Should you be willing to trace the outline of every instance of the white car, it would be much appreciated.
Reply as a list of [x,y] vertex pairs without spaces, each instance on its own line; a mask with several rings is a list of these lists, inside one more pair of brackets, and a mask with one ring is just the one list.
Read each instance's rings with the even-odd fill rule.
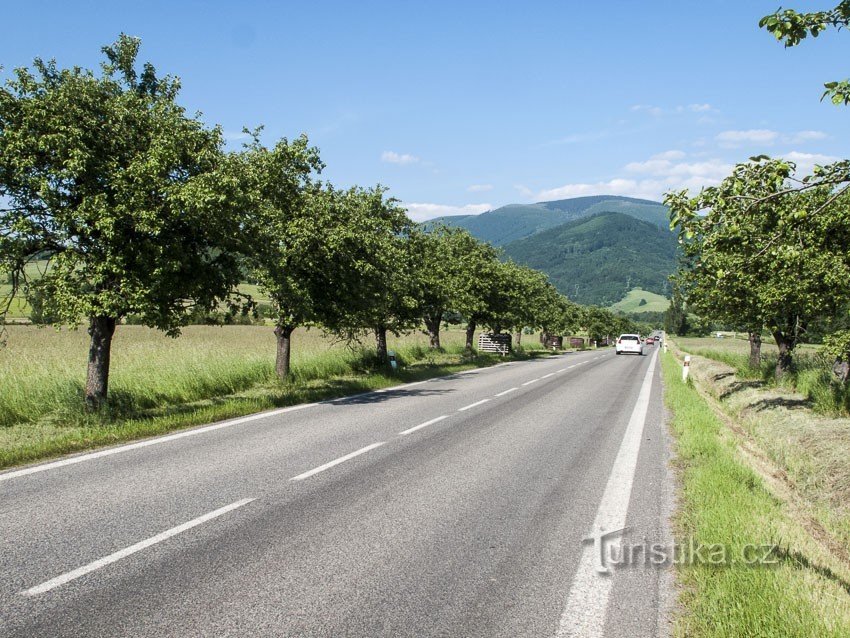
[[624,353],[634,353],[639,355],[643,355],[643,344],[639,335],[635,334],[623,334],[618,337],[615,346],[615,350],[617,355]]

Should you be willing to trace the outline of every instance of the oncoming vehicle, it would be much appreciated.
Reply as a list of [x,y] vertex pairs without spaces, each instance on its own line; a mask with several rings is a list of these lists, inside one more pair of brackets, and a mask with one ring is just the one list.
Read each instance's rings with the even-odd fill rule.
[[655,341],[654,337],[647,337],[645,341],[645,344],[648,345],[654,345]]
[[617,340],[615,346],[615,350],[617,355],[624,353],[634,353],[639,355],[643,355],[643,345],[640,336],[636,334],[621,334]]

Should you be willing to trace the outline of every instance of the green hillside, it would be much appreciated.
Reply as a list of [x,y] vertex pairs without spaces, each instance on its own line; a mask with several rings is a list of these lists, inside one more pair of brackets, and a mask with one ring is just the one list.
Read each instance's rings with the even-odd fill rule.
[[547,273],[555,286],[563,293],[578,302],[609,306],[621,300],[628,291],[635,287],[659,294],[664,292],[668,276],[675,271],[677,264],[677,244],[674,234],[658,225],[619,212],[615,213],[603,213],[565,223],[539,234],[512,242],[503,247],[506,256]]
[[628,292],[624,298],[610,307],[613,309],[628,313],[665,312],[670,305],[670,301],[667,297],[645,290],[638,288],[634,288]]
[[477,215],[442,217],[429,221],[428,226],[440,223],[465,228],[475,236],[496,246],[502,246],[577,219],[585,218],[601,212],[618,212],[666,228],[668,224],[668,215],[666,207],[659,203],[646,200],[615,196],[590,196],[527,205],[513,204]]

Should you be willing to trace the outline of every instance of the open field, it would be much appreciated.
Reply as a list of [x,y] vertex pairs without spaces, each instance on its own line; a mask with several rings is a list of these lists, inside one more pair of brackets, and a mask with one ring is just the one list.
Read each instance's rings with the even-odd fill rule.
[[[624,298],[610,307],[614,310],[617,310],[628,313],[655,312],[662,312],[666,311],[670,304],[670,300],[662,295],[636,288],[628,292]],[[646,300],[645,304],[641,305],[641,300]]]
[[[83,410],[82,393],[85,378],[88,338],[86,331],[9,325],[7,345],[0,350],[0,376],[3,380],[3,391],[0,395],[0,467],[50,455],[162,432],[178,427],[236,416],[264,409],[372,389],[496,362],[500,357],[469,357],[463,354],[464,333],[460,330],[443,331],[444,353],[430,353],[426,335],[417,333],[390,339],[389,346],[407,366],[395,376],[373,371],[370,339],[360,348],[351,348],[324,335],[318,330],[298,329],[293,337],[292,378],[282,385],[274,375],[275,339],[270,326],[188,326],[177,340],[142,326],[120,325],[116,330],[112,354],[109,406],[103,415],[94,416]],[[524,347],[533,347],[537,340],[528,335]]]
[[[676,622],[675,634],[682,637],[800,636],[837,637],[850,635],[850,595],[848,591],[850,569],[840,550],[833,551],[820,529],[801,514],[794,495],[788,496],[774,476],[754,470],[739,449],[740,442],[690,383],[681,383],[680,366],[671,353],[662,356],[666,401],[673,414],[671,426],[676,436],[677,464],[682,485],[680,506],[676,519],[678,544],[705,548],[679,564],[678,575],[683,590],[679,600],[682,609]],[[747,548],[765,545],[774,549],[762,554],[770,564],[746,564],[755,554]],[[726,559],[721,565],[710,564],[711,548],[716,546],[718,558]]]

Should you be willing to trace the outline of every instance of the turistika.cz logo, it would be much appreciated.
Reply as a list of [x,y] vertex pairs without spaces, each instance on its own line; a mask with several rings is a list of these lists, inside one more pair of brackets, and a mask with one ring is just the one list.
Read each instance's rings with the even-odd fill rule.
[[613,569],[638,566],[651,567],[663,567],[673,565],[701,565],[717,567],[739,566],[756,567],[775,565],[779,562],[779,546],[774,544],[746,544],[736,549],[724,544],[700,544],[690,537],[686,543],[675,543],[671,545],[662,543],[650,543],[646,538],[639,543],[634,543],[624,536],[630,528],[625,528],[606,532],[601,530],[583,540],[583,543],[593,543],[596,571],[605,575]]

